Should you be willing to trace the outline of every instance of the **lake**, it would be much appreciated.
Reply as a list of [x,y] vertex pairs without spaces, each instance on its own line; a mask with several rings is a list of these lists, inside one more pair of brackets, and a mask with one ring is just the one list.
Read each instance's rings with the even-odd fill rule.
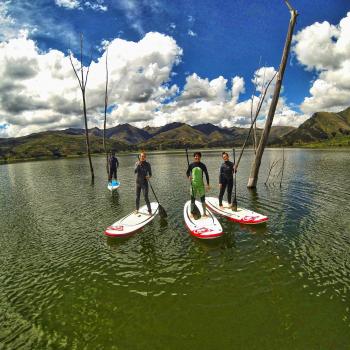
[[[316,150],[286,149],[284,177],[281,189],[276,175],[281,165],[275,167],[268,185],[264,186],[270,163],[282,157],[282,150],[270,149],[265,151],[256,192],[246,188],[252,157],[251,150],[244,154],[237,175],[238,205],[268,215],[270,220],[267,224],[252,226],[235,224],[219,217],[226,235],[214,241],[201,241],[190,236],[183,222],[183,206],[189,195],[189,185],[185,175],[187,164],[185,154],[148,154],[154,175],[152,183],[160,202],[169,214],[165,222],[158,217],[141,231],[126,239],[108,238],[102,234],[105,228],[134,209],[135,193],[134,163],[136,155],[122,155],[119,159],[121,167],[117,175],[122,185],[113,195],[107,189],[104,157],[94,157],[95,183],[91,184],[88,159],[69,159],[0,165],[0,349],[349,349],[350,339],[350,150]],[[212,188],[208,195],[218,196],[218,172],[222,154],[218,151],[204,151],[202,160],[208,167]]]

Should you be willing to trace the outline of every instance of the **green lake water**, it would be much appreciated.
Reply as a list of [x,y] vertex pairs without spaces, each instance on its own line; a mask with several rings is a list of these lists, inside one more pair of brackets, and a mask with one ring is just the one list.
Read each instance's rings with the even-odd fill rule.
[[[185,174],[187,163],[184,154],[148,154],[154,174],[152,183],[162,204],[169,214],[165,222],[158,217],[141,231],[127,239],[107,238],[102,234],[105,228],[134,209],[135,193],[134,166],[136,155],[120,156],[120,189],[112,195],[107,189],[104,158],[94,158],[95,184],[91,184],[87,159],[72,159],[1,165],[0,171],[0,349],[334,349],[350,349],[350,150],[285,150],[286,163],[282,188],[274,177],[269,187],[264,185],[270,162],[282,158],[282,150],[265,150],[257,191],[249,191],[246,187],[252,155],[249,151],[243,157],[237,176],[238,202],[240,206],[268,215],[270,219],[267,224],[253,226],[241,225],[219,218],[225,234],[222,238],[209,242],[196,239],[189,235],[183,220],[183,206],[189,195],[189,189]],[[208,167],[212,186],[209,195],[218,196],[218,170],[221,163],[220,151],[204,152],[202,160]]]

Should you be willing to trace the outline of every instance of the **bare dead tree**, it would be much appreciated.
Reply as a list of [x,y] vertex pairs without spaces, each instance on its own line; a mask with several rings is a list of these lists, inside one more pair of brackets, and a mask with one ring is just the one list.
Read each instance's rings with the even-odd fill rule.
[[255,115],[255,116],[252,122],[249,130],[243,145],[239,156],[237,162],[237,166],[236,164],[235,169],[237,169],[239,164],[245,148],[250,136],[252,130],[254,125],[255,124],[258,117],[264,100],[266,96],[267,91],[271,83],[274,79],[277,73],[277,71],[272,78],[270,80],[266,86],[263,93],[261,94],[257,108]]
[[[251,122],[253,125],[253,113],[254,99],[255,95],[257,88],[256,90],[257,82],[257,76],[255,76],[254,81],[254,90],[251,97],[251,111],[250,109],[251,115]],[[253,144],[254,152],[256,152],[256,129],[254,126],[253,140]],[[261,63],[261,55],[260,57],[258,67],[260,67]]]
[[106,166],[107,174],[109,174],[108,163],[108,152],[106,146],[106,121],[107,117],[108,97],[108,80],[109,76],[108,65],[108,45],[106,48],[106,60],[105,64],[106,74],[105,95],[104,102],[104,120],[103,139],[103,145],[106,157]]
[[265,125],[265,127],[258,146],[254,161],[252,164],[247,186],[249,188],[255,188],[257,183],[259,171],[264,150],[266,146],[273,120],[279,97],[287,61],[292,39],[293,32],[298,14],[296,10],[292,8],[288,1],[289,0],[284,0],[290,12],[290,18],[288,30],[282,56],[281,62],[278,73],[275,87]]
[[269,179],[271,172],[276,165],[278,164],[279,160],[275,160],[271,163],[273,164],[270,164],[268,175],[264,184],[267,185],[267,183]]
[[72,67],[79,84],[82,93],[83,105],[83,112],[85,127],[86,144],[89,162],[92,181],[94,181],[94,172],[91,159],[90,144],[89,140],[88,127],[87,119],[86,96],[86,88],[90,66],[91,65],[88,66],[85,77],[84,75],[83,58],[83,36],[81,33],[80,38],[80,69],[81,77],[79,77],[78,72],[73,63],[72,57],[72,53],[70,51],[69,57]]
[[281,174],[280,187],[282,187],[282,183],[284,171],[285,163],[284,148],[282,150],[282,161]]
[[[268,84],[264,89],[265,83],[266,65],[265,63],[263,79],[262,88],[264,92],[260,94],[258,106],[262,107],[261,106],[265,98],[268,88],[275,77],[276,73],[275,73],[273,77],[269,82]],[[254,127],[254,131],[255,147],[254,152],[256,155],[257,143],[258,145],[257,129],[256,120],[255,118]]]

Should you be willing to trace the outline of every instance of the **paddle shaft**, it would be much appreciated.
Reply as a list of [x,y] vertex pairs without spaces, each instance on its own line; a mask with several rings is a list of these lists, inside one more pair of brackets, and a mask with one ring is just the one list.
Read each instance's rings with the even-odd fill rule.
[[158,206],[159,204],[160,206],[159,201],[156,195],[154,190],[150,181],[150,179],[148,179],[148,181],[150,185],[152,192],[158,204]]
[[233,203],[237,203],[236,196],[236,168],[235,170],[236,166],[235,151],[234,147],[233,149],[233,154],[234,166],[233,170],[234,168],[234,199]]
[[[186,150],[186,155],[187,159],[188,167],[190,166],[188,154],[188,151],[187,146],[185,150]],[[192,190],[192,194],[194,194],[193,185],[192,184],[192,180],[190,180]]]

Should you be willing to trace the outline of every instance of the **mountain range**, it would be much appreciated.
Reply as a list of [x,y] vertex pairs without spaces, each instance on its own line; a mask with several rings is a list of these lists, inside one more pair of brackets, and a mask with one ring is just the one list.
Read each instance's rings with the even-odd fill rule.
[[[159,127],[152,127],[138,128],[129,124],[121,124],[106,130],[106,141],[107,149],[121,151],[145,149],[150,150],[191,147],[192,148],[241,146],[244,142],[249,130],[245,128],[234,127],[224,128],[208,123],[193,126],[183,123],[175,122]],[[55,131],[47,131],[16,138],[0,138],[0,162],[17,159],[61,157],[86,154],[85,133],[84,129],[70,128],[65,130]],[[297,128],[286,126],[272,126],[267,145],[288,146],[298,146],[328,140],[342,140],[343,145],[350,146],[350,108],[338,113],[318,112]],[[92,153],[103,153],[103,130],[92,127],[89,131]],[[262,129],[257,129],[257,137],[261,137]],[[247,145],[252,145],[251,137]]]

